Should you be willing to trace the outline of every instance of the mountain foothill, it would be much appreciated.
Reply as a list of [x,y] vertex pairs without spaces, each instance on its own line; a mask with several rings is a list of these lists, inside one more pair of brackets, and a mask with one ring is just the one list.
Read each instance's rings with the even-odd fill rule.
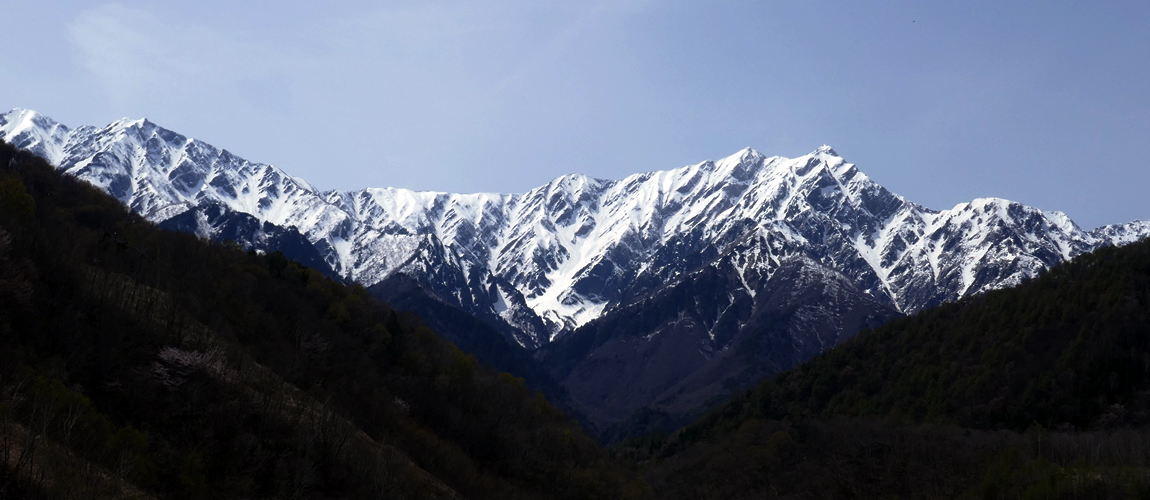
[[749,148],[722,159],[610,181],[569,174],[523,194],[453,194],[386,188],[325,192],[270,165],[256,163],[140,119],[72,129],[31,110],[0,114],[0,495],[16,497],[311,498],[1134,498],[1150,494],[1147,363],[1150,353],[1150,221],[1082,230],[1067,215],[990,197],[935,211],[890,193],[826,145],[798,158],[767,157]]

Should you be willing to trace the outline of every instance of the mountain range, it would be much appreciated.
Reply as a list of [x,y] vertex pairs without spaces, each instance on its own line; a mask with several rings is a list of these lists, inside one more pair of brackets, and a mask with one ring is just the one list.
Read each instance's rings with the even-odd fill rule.
[[568,174],[523,194],[455,194],[378,187],[354,191],[323,191],[273,166],[252,162],[144,120],[120,120],[103,127],[69,128],[33,111],[17,109],[0,116],[0,139],[43,157],[56,167],[101,188],[150,221],[207,238],[232,240],[254,250],[279,251],[300,262],[367,287],[401,279],[413,282],[436,301],[470,314],[514,348],[527,352],[570,392],[574,407],[598,424],[619,422],[646,406],[681,414],[804,361],[867,328],[876,327],[894,317],[1030,280],[1053,266],[1103,246],[1125,244],[1150,235],[1150,220],[1083,230],[1066,215],[995,198],[980,198],[943,211],[926,208],[886,190],[826,145],[798,158],[769,157],[748,148],[720,160],[610,180]]

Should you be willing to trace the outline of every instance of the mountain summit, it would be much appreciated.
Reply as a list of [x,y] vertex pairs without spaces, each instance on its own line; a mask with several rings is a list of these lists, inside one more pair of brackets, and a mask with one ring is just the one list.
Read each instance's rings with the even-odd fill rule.
[[[797,282],[818,286],[828,303],[858,305],[857,321],[842,321],[842,311],[782,327],[797,359],[827,347],[890,315],[911,312],[973,294],[1018,284],[1057,264],[1101,246],[1126,243],[1150,235],[1150,222],[1142,221],[1084,231],[1061,212],[1046,212],[1002,199],[982,198],[941,211],[920,206],[886,190],[825,145],[799,158],[768,157],[750,148],[719,160],[610,181],[569,174],[523,194],[454,194],[379,187],[350,192],[321,191],[273,166],[252,162],[143,120],[121,120],[106,126],[71,129],[35,112],[17,109],[0,116],[0,137],[109,192],[147,219],[162,223],[181,216],[179,227],[211,238],[229,213],[251,218],[262,231],[297,231],[335,274],[368,286],[402,274],[414,279],[430,294],[483,320],[526,349],[538,349],[586,328],[601,328],[613,313],[639,314],[644,304],[661,303],[678,314],[693,309],[700,332],[679,348],[690,351],[678,364],[702,368],[763,320],[752,311],[768,302],[795,305],[780,297],[784,286],[796,298],[810,290],[793,288]],[[559,377],[580,373],[579,365],[605,344],[602,338],[576,348],[557,344],[540,357],[564,360]],[[673,302],[668,293],[707,274],[713,283],[707,309]],[[680,372],[651,382],[640,391],[650,403],[686,379]],[[651,343],[654,333],[685,318],[661,317],[635,334]],[[681,289],[678,300],[702,300],[694,292]]]

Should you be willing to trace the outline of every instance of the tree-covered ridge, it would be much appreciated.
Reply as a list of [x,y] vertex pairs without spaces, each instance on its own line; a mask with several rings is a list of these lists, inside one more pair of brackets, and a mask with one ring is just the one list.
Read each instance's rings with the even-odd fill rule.
[[156,497],[161,498],[616,498],[625,493],[643,494],[643,486],[617,468],[573,422],[514,377],[489,370],[427,329],[418,317],[394,311],[359,287],[341,285],[276,253],[260,255],[157,229],[87,183],[60,175],[40,159],[0,143],[0,498]]
[[1123,247],[1109,247],[1081,256],[1015,288],[992,292],[895,320],[879,328],[864,332],[834,349],[747,392],[665,440],[656,436],[631,442],[616,451],[643,462],[649,482],[664,498],[1150,498],[1150,305],[1150,239]]
[[737,402],[740,415],[778,418],[795,413],[812,416],[888,416],[913,422],[946,422],[970,427],[1023,429],[1036,424],[1051,428],[1077,428],[1150,423],[1150,244],[1150,240],[1121,247],[1107,247],[1079,257],[1013,289],[996,291],[895,320],[875,330],[861,334],[833,350],[764,384]]

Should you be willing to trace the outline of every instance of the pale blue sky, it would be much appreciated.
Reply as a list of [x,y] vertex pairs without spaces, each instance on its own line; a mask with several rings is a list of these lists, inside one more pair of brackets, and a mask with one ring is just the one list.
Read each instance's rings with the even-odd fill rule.
[[891,190],[937,210],[980,196],[997,196],[1068,214],[1086,228],[1150,217],[1150,169],[1143,150],[1150,142],[1150,2],[965,2],[579,1],[478,0],[385,2],[90,2],[41,0],[6,3],[0,64],[0,108],[34,108],[68,125],[103,125],[121,117],[144,117],[252,160],[275,164],[325,189],[389,186],[456,192],[521,192],[569,172],[611,179],[719,158],[749,146],[769,155],[799,156],[825,143]]

